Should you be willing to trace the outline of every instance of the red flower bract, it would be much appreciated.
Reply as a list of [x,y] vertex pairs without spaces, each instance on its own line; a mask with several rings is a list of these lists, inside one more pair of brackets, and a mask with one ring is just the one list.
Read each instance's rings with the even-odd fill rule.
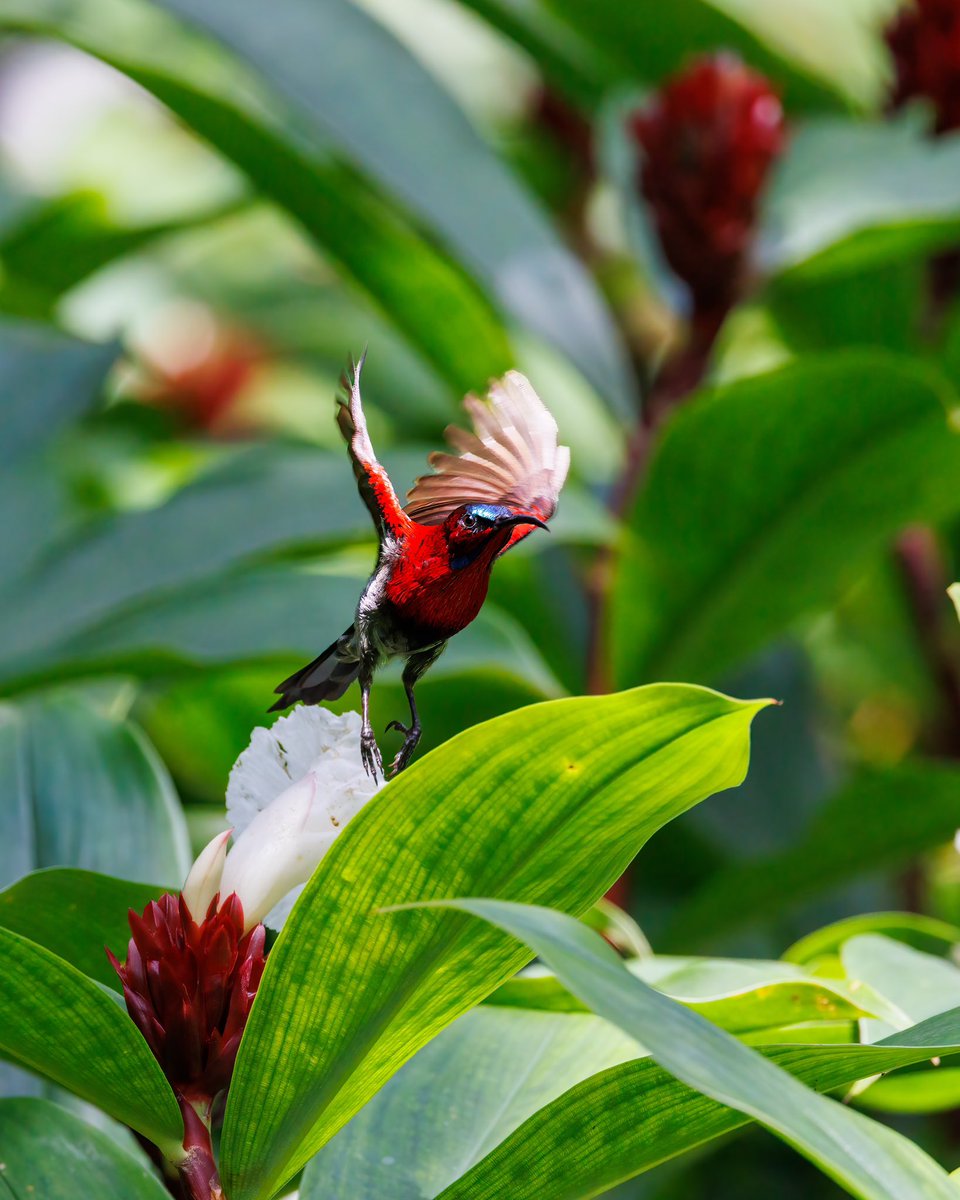
[[936,133],[943,133],[960,129],[960,0],[917,0],[902,10],[887,29],[886,38],[894,59],[896,77],[892,100],[894,108],[916,98],[925,98],[932,103],[936,116]]
[[141,916],[131,909],[128,916],[132,933],[124,966],[108,949],[107,953],[121,980],[128,1012],[142,1033],[169,1081],[185,1095],[213,1097],[229,1083],[242,1034],[264,967],[264,928],[260,924],[244,936],[242,904],[233,894],[219,907],[215,896],[202,923],[195,922],[181,896],[164,894],[158,902],[151,902]]
[[664,255],[675,273],[690,287],[696,315],[724,315],[738,296],[745,259],[752,240],[759,198],[772,164],[783,148],[785,140],[783,111],[778,96],[768,81],[730,55],[701,58],[667,82],[646,108],[633,116],[629,125],[643,152],[639,184],[650,206]]

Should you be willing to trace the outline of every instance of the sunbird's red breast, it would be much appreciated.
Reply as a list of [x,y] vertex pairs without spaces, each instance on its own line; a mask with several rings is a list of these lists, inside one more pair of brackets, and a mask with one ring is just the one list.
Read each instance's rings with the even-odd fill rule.
[[356,678],[360,681],[362,701],[361,753],[365,768],[374,778],[385,773],[369,715],[369,697],[375,670],[394,656],[406,660],[402,678],[410,708],[410,726],[393,721],[388,725],[406,735],[391,768],[393,774],[405,769],[422,735],[414,695],[415,684],[441,653],[448,639],[475,619],[486,596],[493,561],[538,527],[547,529],[569,466],[569,448],[557,444],[557,424],[524,375],[512,370],[489,386],[488,403],[472,395],[464,401],[474,432],[448,427],[446,437],[457,454],[434,452],[429,459],[435,473],[418,478],[403,507],[385,471],[377,459],[368,434],[359,390],[363,358],[342,380],[343,396],[338,399],[337,422],[349,448],[359,491],[370,512],[379,536],[378,562],[358,602],[354,624],[313,661],[275,688],[281,698],[269,711],[285,708],[299,700],[309,705],[339,698]]

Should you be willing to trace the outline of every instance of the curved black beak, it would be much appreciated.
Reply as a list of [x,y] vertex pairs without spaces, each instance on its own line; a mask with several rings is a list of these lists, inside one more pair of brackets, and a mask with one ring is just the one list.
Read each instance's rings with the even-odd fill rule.
[[549,527],[542,519],[531,513],[526,513],[512,516],[504,519],[498,523],[500,528],[520,525],[533,525],[549,532]]

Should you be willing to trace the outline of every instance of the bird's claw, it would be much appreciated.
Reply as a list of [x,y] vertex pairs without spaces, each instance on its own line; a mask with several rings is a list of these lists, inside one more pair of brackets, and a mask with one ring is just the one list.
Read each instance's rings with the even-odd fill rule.
[[385,733],[395,729],[407,737],[411,732],[411,727],[406,726],[400,721],[395,719],[390,721],[385,728]]
[[361,758],[364,769],[374,782],[378,782],[378,774],[381,779],[386,779],[381,754],[373,730],[364,730],[361,734]]
[[396,728],[405,735],[405,739],[390,768],[390,774],[391,778],[403,771],[408,764],[419,742],[421,735],[421,729],[417,724],[409,727],[403,725],[398,721],[392,721],[387,729]]

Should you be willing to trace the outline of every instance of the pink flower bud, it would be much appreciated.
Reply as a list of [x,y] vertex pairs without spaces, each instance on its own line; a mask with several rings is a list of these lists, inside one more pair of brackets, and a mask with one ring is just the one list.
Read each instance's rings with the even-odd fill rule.
[[639,184],[651,210],[663,252],[672,269],[691,291],[695,317],[723,316],[737,298],[754,233],[759,200],[771,167],[785,144],[784,116],[778,96],[768,81],[730,55],[700,58],[667,82],[644,109],[632,116],[630,128],[643,153]]
[[131,909],[129,919],[132,934],[123,966],[108,949],[107,954],[122,982],[126,1006],[172,1085],[185,1096],[212,1097],[229,1084],[241,1036],[263,971],[265,930],[260,924],[245,935],[242,905],[234,894],[218,907],[219,896],[213,895],[204,919],[195,921],[183,897],[167,893],[147,907],[141,916]]

